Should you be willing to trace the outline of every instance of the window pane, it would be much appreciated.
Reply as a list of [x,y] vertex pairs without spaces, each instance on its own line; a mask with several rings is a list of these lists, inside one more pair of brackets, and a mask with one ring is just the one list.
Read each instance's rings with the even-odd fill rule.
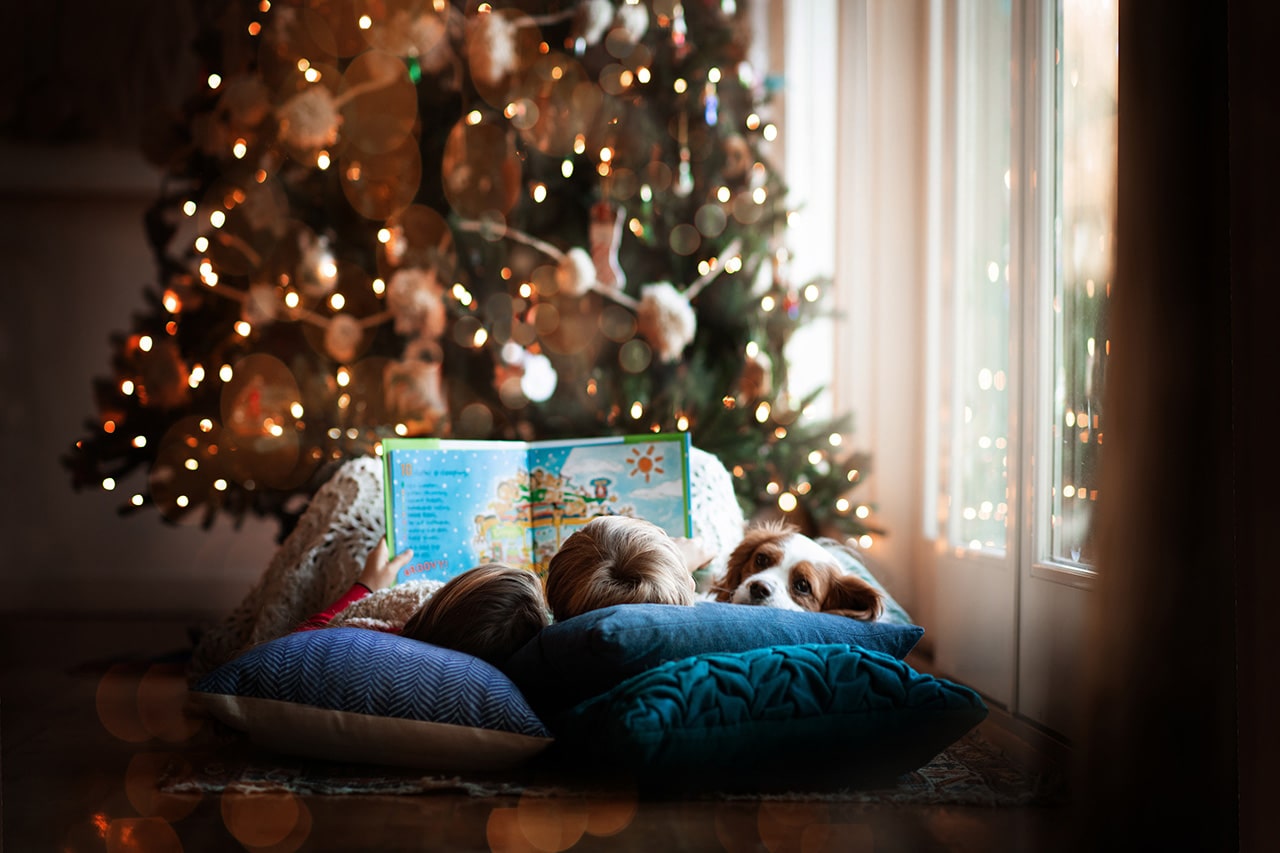
[[1010,323],[1010,288],[1008,269],[1010,248],[1011,44],[1011,14],[1008,2],[988,0],[957,4],[956,173],[954,316],[955,357],[951,365],[951,465],[949,480],[948,540],[954,546],[999,552],[1007,548]]
[[1116,176],[1117,12],[1114,0],[1063,0],[1059,5],[1056,74],[1056,175],[1054,319],[1055,333],[1051,556],[1058,561],[1088,564],[1092,562],[1092,517],[1098,496],[1100,460],[1105,430],[1103,394],[1109,349],[1108,310],[1112,280],[1112,253]]

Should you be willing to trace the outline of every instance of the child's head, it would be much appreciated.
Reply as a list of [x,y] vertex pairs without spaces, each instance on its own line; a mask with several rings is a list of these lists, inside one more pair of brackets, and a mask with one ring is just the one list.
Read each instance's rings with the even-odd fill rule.
[[475,567],[449,580],[408,620],[402,632],[403,636],[468,653],[495,665],[499,665],[549,623],[547,607],[540,580],[535,574],[524,569],[491,563]]
[[613,605],[631,603],[694,604],[694,580],[682,556],[668,535],[655,524],[641,519],[622,516],[598,516],[570,536],[551,559],[546,577],[546,598],[555,620],[564,620],[588,611]]

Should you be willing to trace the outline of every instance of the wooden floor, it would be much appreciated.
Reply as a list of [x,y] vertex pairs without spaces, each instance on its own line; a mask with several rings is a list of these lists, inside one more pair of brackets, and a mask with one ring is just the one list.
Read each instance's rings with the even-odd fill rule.
[[[832,803],[704,802],[642,802],[633,809],[580,815],[570,838],[561,841],[558,827],[569,826],[573,804],[450,795],[342,797],[160,795],[153,784],[161,767],[192,733],[193,721],[182,714],[184,688],[178,663],[165,663],[166,654],[189,650],[188,621],[9,618],[0,628],[0,801],[4,851],[267,851],[498,850],[772,851],[1033,851],[1067,849],[1073,817],[1069,807],[987,808],[946,806],[898,807]],[[984,734],[1021,760],[1036,761],[1054,751],[997,712],[984,725]]]

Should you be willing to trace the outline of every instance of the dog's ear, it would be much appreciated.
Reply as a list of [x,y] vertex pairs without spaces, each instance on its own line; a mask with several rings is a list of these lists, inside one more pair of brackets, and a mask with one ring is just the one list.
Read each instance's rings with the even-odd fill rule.
[[842,575],[832,579],[822,606],[822,611],[865,621],[875,620],[880,614],[883,606],[881,592],[860,578],[850,575]]
[[744,567],[761,538],[758,533],[748,529],[744,537],[728,556],[724,574],[712,588],[716,600],[722,602],[729,602],[736,587],[743,581],[745,573]]

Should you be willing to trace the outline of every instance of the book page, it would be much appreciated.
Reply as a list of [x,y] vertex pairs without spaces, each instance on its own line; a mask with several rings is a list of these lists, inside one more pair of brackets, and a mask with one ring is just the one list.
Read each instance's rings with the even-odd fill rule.
[[447,580],[485,561],[534,568],[528,532],[527,499],[528,483],[526,445],[521,442],[474,442],[431,439],[388,439],[383,442],[389,553],[397,554],[411,547],[415,555],[397,576],[397,582],[419,579]]
[[679,433],[531,443],[528,454],[531,489],[531,532],[539,567],[544,570],[550,558],[573,531],[597,515],[625,515],[643,518],[657,524],[674,537],[690,536],[688,477],[689,435]]

